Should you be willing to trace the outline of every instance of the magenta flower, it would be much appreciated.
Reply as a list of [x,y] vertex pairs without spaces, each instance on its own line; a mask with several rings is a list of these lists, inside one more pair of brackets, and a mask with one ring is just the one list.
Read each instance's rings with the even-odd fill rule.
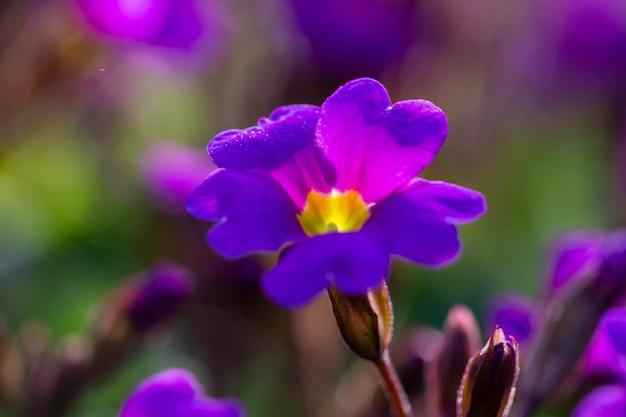
[[188,202],[188,211],[198,218],[219,222],[208,234],[208,240],[223,256],[234,257],[257,251],[274,251],[287,244],[276,267],[264,275],[263,284],[266,293],[278,303],[288,307],[301,305],[332,284],[345,294],[363,294],[367,289],[378,287],[388,272],[391,254],[396,255],[423,265],[440,266],[452,262],[459,254],[460,246],[456,225],[469,222],[481,216],[486,210],[484,198],[480,193],[451,184],[415,178],[433,159],[447,135],[447,123],[443,112],[428,101],[412,100],[391,104],[388,94],[381,84],[371,79],[357,79],[341,87],[320,106],[294,105],[278,108],[267,118],[260,119],[258,125],[244,130],[230,130],[219,134],[209,143],[208,153],[219,168],[194,190]]
[[173,142],[160,142],[150,146],[143,154],[141,160],[141,167],[142,173],[152,191],[163,200],[167,207],[173,211],[184,211],[185,202],[197,184],[203,180],[211,172],[217,168],[202,149],[189,147]]
[[626,385],[621,384],[602,386],[594,390],[580,401],[572,413],[572,417],[596,417],[601,416],[622,417],[626,417]]
[[243,406],[236,400],[220,400],[209,398],[203,395],[201,386],[191,373],[182,369],[170,369],[159,373],[143,381],[128,397],[118,417],[244,417]]
[[587,377],[600,381],[620,381],[626,384],[626,308],[613,308],[606,312],[599,323],[594,336],[587,349],[584,364],[584,372]]

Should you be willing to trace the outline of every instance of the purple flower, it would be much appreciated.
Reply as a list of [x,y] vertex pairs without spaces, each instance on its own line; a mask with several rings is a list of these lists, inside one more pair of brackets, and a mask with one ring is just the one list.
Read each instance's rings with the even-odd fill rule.
[[575,91],[613,95],[626,93],[626,52],[626,26],[623,18],[626,13],[626,3],[621,0],[556,0],[552,1],[538,1],[528,28],[523,43],[525,63],[521,66],[526,74],[534,72],[535,80],[543,90],[565,94]]
[[621,381],[626,383],[626,308],[616,308],[606,312],[599,323],[594,336],[587,349],[584,366],[584,372],[587,377],[602,381]]
[[199,218],[219,222],[208,234],[208,240],[223,256],[234,257],[257,251],[274,251],[287,244],[276,267],[264,276],[263,285],[267,294],[283,306],[300,306],[332,284],[345,294],[363,294],[368,289],[378,287],[389,270],[390,255],[394,254],[423,265],[438,266],[450,263],[458,256],[460,248],[456,225],[469,222],[481,216],[486,210],[484,198],[480,193],[451,184],[415,178],[433,159],[447,135],[447,122],[442,111],[429,102],[421,100],[402,101],[392,106],[388,94],[381,84],[371,79],[357,79],[341,87],[320,106],[294,105],[278,108],[267,118],[260,119],[258,125],[244,130],[230,130],[219,134],[209,143],[208,152],[218,168],[191,195],[187,206],[190,213]]
[[602,319],[587,352],[585,364],[585,374],[589,377],[599,381],[610,381],[614,384],[600,386],[583,398],[576,407],[573,414],[574,417],[593,417],[603,415],[619,417],[626,416],[626,308],[616,308],[607,312]]
[[142,156],[141,165],[143,174],[153,192],[164,200],[168,207],[175,211],[184,210],[185,202],[195,187],[211,172],[217,168],[203,150],[184,146],[176,143],[161,142],[153,145],[146,150]]
[[602,386],[594,390],[580,401],[572,413],[572,417],[596,417],[601,416],[622,417],[626,417],[626,385],[620,384]]
[[183,51],[192,51],[202,46],[205,50],[207,46],[216,47],[215,42],[220,43],[224,34],[223,13],[217,0],[208,1],[192,0],[113,0],[109,1],[95,0],[76,0],[82,16],[91,28],[99,34],[122,40]]
[[297,23],[300,30],[307,38],[317,63],[329,72],[361,76],[379,74],[391,62],[398,59],[408,49],[411,40],[412,24],[415,19],[416,2],[404,0],[395,1],[379,0],[290,0],[294,10]]
[[162,263],[156,266],[137,282],[134,287],[126,306],[126,315],[135,328],[143,330],[163,322],[174,314],[190,296],[192,291],[192,276],[190,271],[172,263]]
[[169,417],[173,416],[182,417],[244,417],[243,406],[237,401],[233,400],[220,400],[209,398],[203,395],[201,386],[191,373],[183,369],[170,369],[159,373],[143,381],[129,396],[122,408],[119,417]]
[[538,307],[537,303],[530,299],[519,295],[507,295],[498,298],[491,303],[488,314],[489,318],[489,328],[494,328],[499,327],[508,335],[514,337],[519,344],[522,345],[531,338],[537,326]]

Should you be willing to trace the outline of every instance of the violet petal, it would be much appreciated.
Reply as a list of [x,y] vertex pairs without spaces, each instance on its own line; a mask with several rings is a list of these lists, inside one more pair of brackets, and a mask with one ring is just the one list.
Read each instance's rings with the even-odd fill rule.
[[201,219],[220,222],[208,233],[208,239],[218,252],[227,257],[236,257],[250,252],[264,250],[272,251],[277,249],[285,243],[297,240],[305,236],[297,219],[297,209],[284,191],[276,181],[266,173],[259,171],[241,172],[219,169],[214,172],[192,192],[187,205],[188,212]]
[[267,294],[278,303],[287,307],[295,307],[306,303],[332,283],[343,293],[347,295],[363,294],[369,289],[377,287],[386,276],[389,268],[389,254],[377,241],[363,231],[347,233],[333,233],[315,236],[300,242],[284,251],[276,267],[264,276],[263,285]]
[[414,100],[399,102],[392,106],[386,90],[378,81],[363,78],[352,81],[341,87],[323,103],[317,130],[317,141],[326,156],[335,167],[337,172],[337,180],[335,186],[339,191],[356,190],[361,194],[366,202],[377,202],[383,199],[398,187],[406,184],[426,167],[432,160],[440,148],[447,135],[447,123],[444,113],[430,102],[422,100]]

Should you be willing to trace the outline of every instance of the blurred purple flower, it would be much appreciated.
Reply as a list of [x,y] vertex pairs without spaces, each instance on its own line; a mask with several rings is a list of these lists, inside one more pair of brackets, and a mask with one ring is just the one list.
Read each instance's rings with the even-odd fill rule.
[[596,417],[601,416],[622,417],[626,417],[626,385],[619,384],[602,386],[594,390],[580,401],[572,413],[572,417]]
[[[160,48],[168,63],[175,62],[177,66],[203,61],[214,60],[215,56],[222,52],[227,36],[227,15],[219,0],[113,0],[109,1],[95,0],[75,0],[78,4],[79,13],[91,31],[98,35],[132,43]],[[182,52],[172,57],[167,54],[175,51]]]
[[518,295],[506,295],[497,298],[491,303],[488,314],[489,321],[488,328],[494,328],[498,327],[502,329],[504,333],[515,338],[518,343],[522,345],[531,338],[537,328],[538,312],[538,305],[534,300]]
[[415,20],[417,2],[409,0],[390,1],[386,0],[290,0],[294,11],[298,27],[307,39],[318,65],[329,73],[340,74],[351,78],[361,76],[378,76],[390,63],[399,59],[407,50],[411,42],[412,24]]
[[173,263],[161,263],[146,273],[144,277],[137,281],[127,303],[126,315],[135,328],[144,330],[162,322],[173,315],[191,295],[193,284],[191,272]]
[[[551,270],[545,288],[547,301],[551,300],[567,287],[582,279],[593,279],[599,287],[626,289],[626,230],[619,230],[609,234],[605,234],[598,231],[578,231],[567,233],[558,240],[553,249]],[[531,299],[518,295],[510,295],[497,298],[492,304],[488,314],[490,326],[498,325],[521,342],[532,336],[541,312],[541,306]],[[619,294],[615,294],[615,303],[623,299]],[[612,305],[606,305],[607,310]]]
[[169,417],[173,416],[182,417],[244,417],[244,412],[242,405],[237,400],[218,400],[204,396],[200,384],[190,372],[183,369],[170,369],[159,373],[143,381],[129,396],[122,408],[119,417]]
[[626,14],[626,2],[619,0],[554,0],[552,1],[538,1],[531,20],[532,28],[528,28],[526,71],[534,72],[537,81],[549,91],[558,90],[559,94],[578,90],[613,95],[626,93],[626,24],[624,18]]
[[626,383],[626,308],[616,308],[606,312],[599,324],[595,334],[587,350],[584,367],[584,372],[587,377],[602,381],[621,381]]
[[185,202],[195,187],[216,168],[215,164],[208,158],[204,150],[194,148],[171,142],[160,142],[149,147],[141,157],[141,166],[143,174],[153,192],[167,204],[167,208],[177,211],[184,211]]
[[208,152],[218,167],[191,195],[187,206],[190,213],[201,219],[220,222],[208,233],[208,240],[223,256],[234,257],[257,251],[273,251],[288,243],[294,244],[284,250],[276,267],[264,276],[263,285],[267,294],[282,306],[295,306],[303,304],[332,284],[345,294],[364,294],[368,289],[378,287],[388,271],[391,253],[423,265],[440,266],[451,262],[459,255],[460,247],[456,225],[473,221],[486,211],[484,198],[480,193],[451,184],[415,178],[433,159],[447,136],[447,124],[444,113],[428,101],[418,100],[403,101],[393,105],[384,87],[373,79],[357,79],[341,87],[320,106],[294,105],[279,108],[257,125],[244,130],[230,130],[219,134],[209,143]]

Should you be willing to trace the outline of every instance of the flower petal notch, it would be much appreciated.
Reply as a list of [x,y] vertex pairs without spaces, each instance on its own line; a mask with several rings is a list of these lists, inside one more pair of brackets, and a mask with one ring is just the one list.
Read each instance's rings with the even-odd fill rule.
[[444,112],[426,100],[408,100],[393,104],[385,88],[374,79],[362,78],[350,82],[341,87],[320,106],[302,105],[280,107],[253,127],[219,133],[208,145],[208,153],[218,168],[193,191],[187,203],[187,210],[197,218],[218,222],[208,234],[208,241],[223,255],[233,257],[257,251],[270,251],[285,248],[276,267],[262,279],[266,293],[279,304],[289,307],[302,305],[332,285],[343,294],[361,296],[378,287],[388,272],[391,256],[396,255],[426,266],[443,266],[455,260],[461,250],[456,226],[478,219],[486,210],[485,198],[478,192],[447,183],[423,180],[415,177],[432,161],[447,136],[447,123]]
[[245,417],[242,405],[237,400],[219,400],[203,396],[200,384],[190,372],[183,369],[177,369],[173,368],[159,373],[143,381],[130,395],[122,407],[119,417],[167,417],[171,416],[186,417]]

